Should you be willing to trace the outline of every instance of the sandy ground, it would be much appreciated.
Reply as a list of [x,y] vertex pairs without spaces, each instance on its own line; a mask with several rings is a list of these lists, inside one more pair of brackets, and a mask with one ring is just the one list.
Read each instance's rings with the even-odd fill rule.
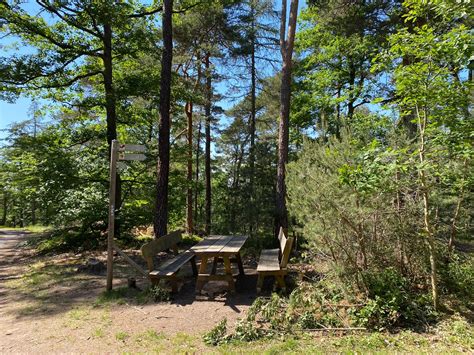
[[[184,270],[186,282],[171,302],[159,303],[149,302],[143,305],[128,299],[117,302],[97,302],[105,287],[105,275],[96,276],[76,272],[77,266],[90,256],[67,254],[56,256],[35,256],[32,251],[24,246],[29,235],[16,232],[0,230],[0,353],[71,353],[124,352],[171,352],[201,352],[196,346],[196,339],[226,317],[229,324],[234,324],[237,319],[242,317],[255,298],[256,273],[246,269],[246,276],[237,279],[235,295],[227,295],[219,284],[210,285],[219,295],[212,299],[205,296],[196,296],[194,290],[195,283],[190,270]],[[126,273],[131,271],[123,264],[117,268],[114,288],[126,286]],[[137,279],[138,286],[145,289],[147,280]],[[105,255],[94,255],[100,259]]]

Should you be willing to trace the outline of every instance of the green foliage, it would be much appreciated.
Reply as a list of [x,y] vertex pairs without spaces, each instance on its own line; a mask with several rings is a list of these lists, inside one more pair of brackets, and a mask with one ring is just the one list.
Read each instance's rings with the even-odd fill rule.
[[215,346],[223,344],[228,341],[227,336],[227,318],[226,320],[225,318],[221,321],[213,328],[210,331],[203,335],[203,339],[206,344],[209,345]]
[[266,335],[263,330],[255,326],[255,324],[247,319],[242,319],[237,322],[233,335],[232,333],[232,340],[243,341],[247,342],[254,341],[260,339]]
[[471,256],[465,257],[454,253],[450,258],[446,265],[441,270],[441,281],[446,289],[447,292],[451,292],[463,298],[468,303],[474,301],[474,258]]
[[380,330],[403,325],[417,325],[424,326],[429,322],[434,320],[436,315],[433,311],[430,305],[431,300],[425,293],[410,289],[411,285],[406,278],[393,268],[388,268],[379,272],[369,273],[365,275],[369,298],[366,304],[361,308],[355,311],[354,315],[358,323],[369,328]]
[[151,298],[156,302],[165,302],[170,300],[170,296],[171,296],[169,291],[156,285],[155,286],[151,286],[147,291]]

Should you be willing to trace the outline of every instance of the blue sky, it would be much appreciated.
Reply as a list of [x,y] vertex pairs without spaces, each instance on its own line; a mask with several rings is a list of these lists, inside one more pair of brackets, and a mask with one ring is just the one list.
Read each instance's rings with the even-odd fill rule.
[[[13,103],[10,103],[0,100],[0,141],[6,137],[6,133],[4,130],[8,128],[12,123],[24,121],[29,118],[28,112],[32,102],[30,98],[25,97],[21,97]],[[5,50],[2,47],[9,45],[14,41],[9,38],[2,38],[0,41],[0,49]],[[37,7],[33,4],[26,2],[25,5],[25,9],[30,12],[37,12]],[[305,0],[299,0],[299,7],[300,10],[305,7]],[[222,84],[218,86],[218,90],[224,93],[225,89]],[[230,103],[221,102],[221,106],[227,108]],[[279,10],[281,2],[277,0],[275,3]],[[25,51],[28,49],[24,48],[19,51]]]

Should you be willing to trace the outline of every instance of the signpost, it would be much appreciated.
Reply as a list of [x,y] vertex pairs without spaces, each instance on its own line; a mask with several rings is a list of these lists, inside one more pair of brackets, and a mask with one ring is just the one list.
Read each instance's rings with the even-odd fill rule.
[[110,183],[109,190],[109,205],[107,251],[107,291],[112,290],[113,276],[113,254],[114,248],[121,255],[135,268],[143,274],[145,273],[142,268],[131,259],[122,251],[116,247],[114,243],[115,225],[116,203],[115,199],[116,193],[117,164],[118,160],[133,161],[141,161],[145,160],[146,147],[144,145],[124,144],[119,144],[118,140],[113,140],[111,144],[110,155],[110,175],[109,179]]

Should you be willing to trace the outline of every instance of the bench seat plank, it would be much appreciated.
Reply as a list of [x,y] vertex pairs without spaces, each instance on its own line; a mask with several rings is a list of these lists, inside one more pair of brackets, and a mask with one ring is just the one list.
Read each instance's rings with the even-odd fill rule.
[[262,250],[258,263],[257,270],[257,272],[275,271],[279,271],[280,269],[279,252],[280,252],[278,248],[276,249],[266,249]]
[[177,272],[184,264],[192,259],[195,254],[188,250],[181,254],[180,254],[164,263],[156,270],[151,271],[149,274],[152,277],[156,277],[171,276]]

